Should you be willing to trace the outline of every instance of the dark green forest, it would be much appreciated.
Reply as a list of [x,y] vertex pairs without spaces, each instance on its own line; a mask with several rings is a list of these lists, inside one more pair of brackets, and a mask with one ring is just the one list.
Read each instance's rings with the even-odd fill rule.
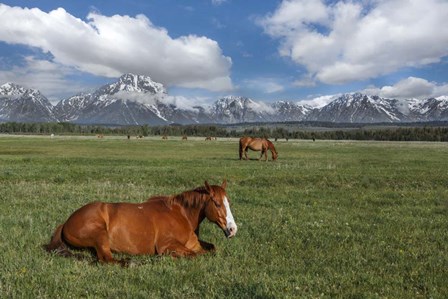
[[448,141],[448,123],[416,123],[395,125],[387,124],[366,125],[360,124],[302,123],[251,124],[227,125],[177,125],[155,126],[144,125],[140,126],[116,126],[84,125],[69,123],[29,123],[8,122],[0,124],[0,134],[22,134],[45,135],[55,134],[76,135],[94,135],[98,134],[109,135],[136,136],[199,136],[228,137],[239,137],[243,136],[262,137],[274,139],[296,139],[317,140],[321,139],[334,140],[367,140],[390,141],[435,141],[444,142]]

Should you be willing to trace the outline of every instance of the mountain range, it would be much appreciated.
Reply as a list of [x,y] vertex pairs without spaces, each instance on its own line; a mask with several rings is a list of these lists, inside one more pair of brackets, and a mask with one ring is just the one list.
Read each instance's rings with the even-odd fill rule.
[[442,96],[437,98],[397,100],[355,93],[341,95],[326,105],[318,108],[291,101],[277,101],[273,103],[266,103],[245,97],[233,96],[224,97],[207,106],[194,105],[190,107],[176,104],[161,83],[154,82],[149,76],[124,74],[115,82],[103,86],[91,93],[81,93],[62,100],[53,106],[49,100],[37,90],[25,88],[13,83],[7,83],[0,86],[0,122],[69,122],[81,124],[136,125],[163,125],[175,123],[182,124],[224,124],[252,122],[314,121],[348,123],[409,122],[442,121],[448,120],[448,96]]

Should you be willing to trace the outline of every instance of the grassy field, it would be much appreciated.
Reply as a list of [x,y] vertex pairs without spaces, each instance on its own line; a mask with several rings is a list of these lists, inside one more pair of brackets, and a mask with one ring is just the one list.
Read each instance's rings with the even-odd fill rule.
[[[166,141],[154,138],[128,141],[124,138],[14,137],[0,137],[0,298],[11,298],[268,298],[447,298],[448,292],[448,143],[422,143],[303,141],[278,142],[279,161],[274,162],[238,161],[237,140],[204,141],[200,139],[184,141],[172,138]],[[136,266],[128,268],[69,259],[44,252],[41,245],[47,243],[57,224],[64,222],[74,210],[86,203],[94,200],[140,202],[154,194],[174,194],[202,185],[205,180],[219,185],[225,177],[228,181],[228,192],[239,231],[235,238],[227,240],[219,228],[205,221],[201,227],[201,237],[217,246],[216,254],[190,259],[141,256],[131,257]],[[250,152],[254,159],[258,154]]]

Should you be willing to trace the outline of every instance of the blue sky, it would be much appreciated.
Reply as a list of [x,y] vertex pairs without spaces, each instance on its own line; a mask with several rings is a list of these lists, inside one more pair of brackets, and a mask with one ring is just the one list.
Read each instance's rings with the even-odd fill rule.
[[38,89],[53,102],[82,91],[92,90],[128,72],[149,76],[154,80],[164,84],[170,95],[187,98],[191,101],[212,102],[225,95],[245,96],[260,101],[290,100],[321,105],[336,95],[348,92],[362,92],[396,98],[421,98],[448,94],[448,0],[363,0],[353,1],[297,0],[213,0],[179,1],[168,0],[128,1],[16,1],[0,1],[0,84],[11,82]]

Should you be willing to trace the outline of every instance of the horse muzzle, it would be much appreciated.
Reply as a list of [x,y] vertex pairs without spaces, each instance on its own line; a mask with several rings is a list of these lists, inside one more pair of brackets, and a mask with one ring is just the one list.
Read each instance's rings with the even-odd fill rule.
[[236,224],[232,223],[231,224],[227,226],[226,230],[224,230],[225,235],[227,238],[231,238],[236,235],[237,229],[237,228]]

